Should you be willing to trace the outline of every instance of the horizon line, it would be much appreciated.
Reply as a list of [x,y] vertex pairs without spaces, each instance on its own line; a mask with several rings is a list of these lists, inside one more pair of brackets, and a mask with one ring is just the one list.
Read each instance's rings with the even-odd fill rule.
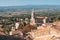
[[[0,5],[1,7],[4,6],[26,6],[31,5],[33,4],[29,4],[27,5]],[[58,5],[57,4],[39,4],[42,5],[56,5],[58,6],[59,5],[60,5],[59,3]]]

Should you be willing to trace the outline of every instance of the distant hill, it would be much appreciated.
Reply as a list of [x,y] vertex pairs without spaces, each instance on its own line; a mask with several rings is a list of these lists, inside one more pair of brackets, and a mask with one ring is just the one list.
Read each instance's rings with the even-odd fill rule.
[[12,12],[25,10],[38,9],[49,9],[47,8],[54,9],[60,9],[60,5],[26,5],[24,6],[0,6],[0,12]]

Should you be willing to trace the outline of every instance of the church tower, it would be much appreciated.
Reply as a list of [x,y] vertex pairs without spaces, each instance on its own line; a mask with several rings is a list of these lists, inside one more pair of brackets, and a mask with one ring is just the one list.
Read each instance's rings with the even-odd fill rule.
[[34,13],[34,10],[32,10],[30,22],[30,25],[35,25]]

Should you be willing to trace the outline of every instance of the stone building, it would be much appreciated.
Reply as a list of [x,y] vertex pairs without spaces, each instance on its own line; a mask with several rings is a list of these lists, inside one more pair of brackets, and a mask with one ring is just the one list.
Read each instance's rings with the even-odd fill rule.
[[35,25],[35,21],[34,14],[34,10],[32,10],[30,22],[30,25]]

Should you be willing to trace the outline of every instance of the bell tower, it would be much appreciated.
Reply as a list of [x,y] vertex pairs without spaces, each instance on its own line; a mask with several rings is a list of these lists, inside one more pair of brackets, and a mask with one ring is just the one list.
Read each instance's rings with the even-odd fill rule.
[[35,25],[35,21],[34,14],[34,9],[33,9],[31,14],[30,25]]

